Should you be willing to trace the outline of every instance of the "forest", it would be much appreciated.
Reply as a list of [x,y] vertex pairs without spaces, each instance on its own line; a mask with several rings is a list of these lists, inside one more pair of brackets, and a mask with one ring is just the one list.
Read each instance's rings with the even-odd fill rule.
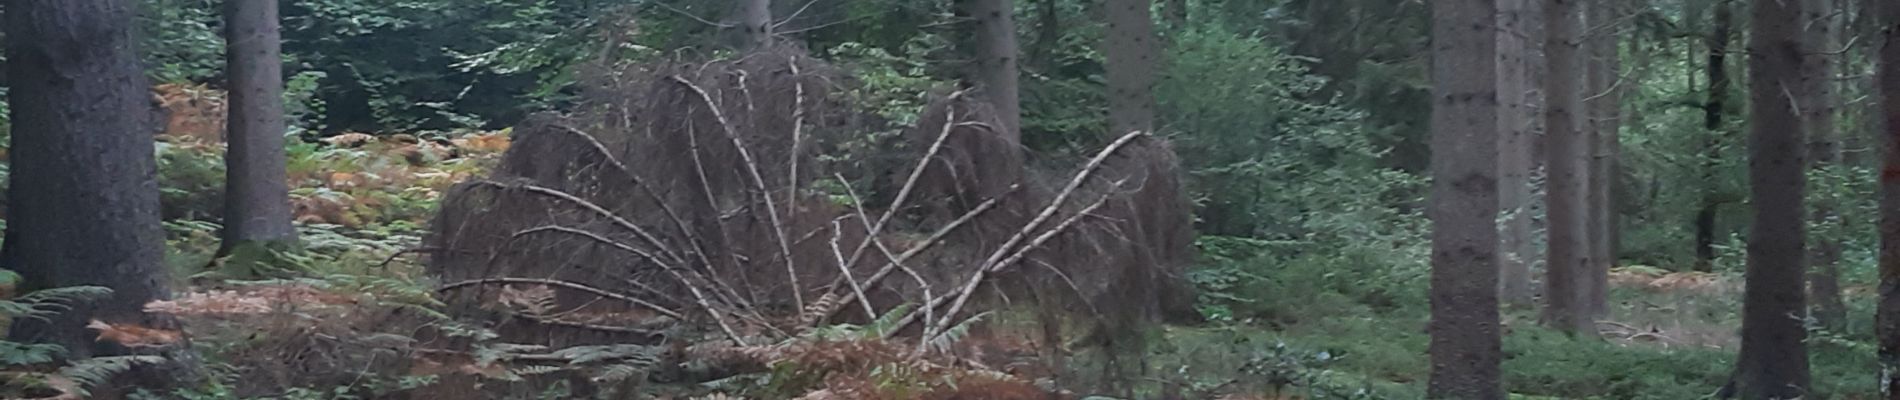
[[1900,0],[0,0],[0,399],[370,400],[375,399],[1111,399],[1309,400],[1336,399],[1900,399]]

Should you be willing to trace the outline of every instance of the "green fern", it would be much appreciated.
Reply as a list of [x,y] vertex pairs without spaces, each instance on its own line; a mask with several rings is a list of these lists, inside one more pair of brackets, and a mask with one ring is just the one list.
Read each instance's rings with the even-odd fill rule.
[[75,361],[70,365],[60,369],[59,374],[78,383],[75,394],[84,397],[88,396],[90,389],[106,383],[113,377],[141,365],[153,365],[162,363],[166,361],[165,357],[155,356],[111,356],[109,357],[98,357]]
[[619,382],[637,378],[643,378],[650,370],[652,365],[649,363],[630,362],[610,365],[602,369],[600,373],[590,379],[596,382]]
[[941,352],[947,351],[957,343],[967,336],[972,326],[989,316],[991,312],[984,312],[973,316],[939,333],[927,341],[928,346],[933,350]]

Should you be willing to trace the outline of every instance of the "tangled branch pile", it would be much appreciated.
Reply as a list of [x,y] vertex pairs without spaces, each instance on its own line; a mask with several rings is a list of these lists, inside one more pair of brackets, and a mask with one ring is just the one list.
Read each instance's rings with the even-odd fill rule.
[[[987,107],[960,92],[939,96],[902,135],[872,135],[888,123],[852,108],[846,98],[850,83],[840,71],[791,49],[777,49],[724,60],[617,68],[596,74],[582,108],[571,115],[536,114],[513,131],[513,143],[491,176],[458,184],[447,193],[429,239],[431,271],[443,280],[445,297],[461,315],[489,318],[508,340],[563,345],[650,340],[656,326],[702,327],[739,345],[768,343],[832,321],[867,321],[905,304],[912,305],[887,336],[920,335],[926,342],[978,313],[1016,299],[1031,299],[1109,324],[1141,323],[1188,304],[1178,276],[1190,256],[1190,209],[1179,189],[1175,159],[1166,142],[1141,131],[1121,135],[1082,165],[1065,171],[1032,168],[1024,151],[992,130],[997,125]],[[515,299],[523,286],[552,289],[553,299],[527,308]]]

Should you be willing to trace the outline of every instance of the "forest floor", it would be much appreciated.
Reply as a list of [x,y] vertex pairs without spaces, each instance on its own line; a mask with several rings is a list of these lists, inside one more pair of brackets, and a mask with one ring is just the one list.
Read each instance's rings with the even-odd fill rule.
[[[191,398],[376,398],[430,387],[466,374],[543,398],[567,397],[572,387],[535,379],[553,368],[497,368],[484,362],[525,355],[475,352],[457,361],[415,359],[400,371],[365,374],[390,354],[365,347],[423,349],[415,336],[381,324],[390,313],[440,314],[434,284],[422,274],[416,249],[442,192],[454,183],[478,175],[508,147],[508,131],[383,136],[348,134],[291,146],[290,169],[304,252],[236,255],[214,260],[216,225],[202,221],[215,214],[222,153],[214,138],[175,132],[160,138],[161,178],[172,246],[168,260],[186,288],[177,300],[156,307],[187,317],[189,335],[211,363],[211,385],[190,391]],[[1419,399],[1429,371],[1424,298],[1366,301],[1343,295],[1318,299],[1253,299],[1262,302],[1299,302],[1278,315],[1227,318],[1197,326],[1167,326],[1151,338],[1145,365],[1149,378],[1127,383],[1143,398],[1296,399]],[[1727,274],[1683,273],[1649,267],[1626,267],[1613,272],[1612,317],[1600,324],[1602,338],[1574,338],[1538,327],[1534,310],[1512,310],[1505,315],[1505,384],[1516,398],[1704,399],[1725,382],[1736,351],[1740,303],[1739,277]],[[970,366],[930,365],[921,370],[1001,372],[1045,388],[1057,376],[1068,389],[1115,387],[1102,381],[1101,354],[1077,347],[1057,375],[1052,373],[1029,313],[1010,311],[991,319],[995,327],[964,338],[958,354],[989,353],[970,357]],[[1810,341],[1818,398],[1873,398],[1874,352],[1855,337],[1817,330]],[[720,399],[715,393],[744,394],[750,398],[815,397],[783,390],[784,371],[768,371],[759,383],[700,382],[675,377],[671,396]],[[883,389],[928,373],[868,369],[862,372],[871,385]],[[1867,291],[1849,288],[1850,306],[1868,306]],[[1872,321],[1852,320],[1848,332],[1870,331]],[[774,357],[800,357],[781,346],[767,353]],[[803,377],[836,388],[836,377]],[[440,326],[462,330],[479,342],[479,328]],[[201,131],[212,127],[177,126],[173,131]],[[592,371],[595,382],[613,371]]]

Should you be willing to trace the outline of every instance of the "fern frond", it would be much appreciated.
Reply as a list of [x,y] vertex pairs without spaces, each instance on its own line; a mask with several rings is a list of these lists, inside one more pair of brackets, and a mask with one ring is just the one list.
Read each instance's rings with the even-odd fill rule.
[[975,315],[939,333],[935,336],[929,339],[928,345],[931,349],[941,352],[947,351],[964,338],[967,337],[971,327],[990,315],[990,312],[984,312]]
[[524,376],[540,375],[564,371],[567,369],[560,366],[540,365],[531,365],[510,370],[514,374]]
[[166,361],[165,357],[155,356],[144,356],[120,356],[98,357],[75,361],[70,365],[60,369],[58,374],[79,383],[77,389],[81,397],[86,397],[90,389],[109,382],[114,376],[128,371],[137,366],[159,364]]
[[615,364],[606,367],[597,375],[590,379],[596,382],[618,382],[644,376],[650,371],[651,364],[627,363]]
[[657,363],[658,357],[665,349],[654,346],[647,346],[622,344],[619,345],[578,346],[566,348],[550,353],[552,355],[570,360],[570,364],[577,365],[609,360],[624,360],[628,363],[640,362],[647,366]]

